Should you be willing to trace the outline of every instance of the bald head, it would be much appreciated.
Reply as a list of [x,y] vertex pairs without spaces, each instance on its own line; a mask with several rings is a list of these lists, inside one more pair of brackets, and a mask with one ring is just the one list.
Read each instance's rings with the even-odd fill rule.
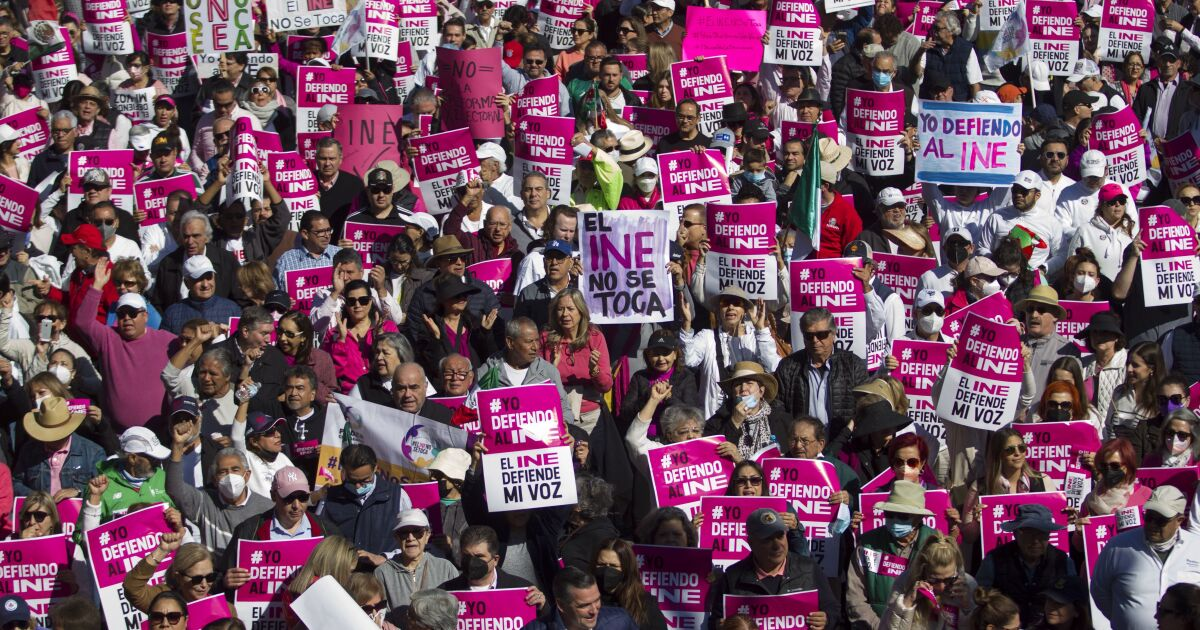
[[394,406],[403,411],[414,413],[418,413],[425,403],[427,386],[427,380],[422,367],[418,363],[409,363],[399,364],[392,378],[392,395]]

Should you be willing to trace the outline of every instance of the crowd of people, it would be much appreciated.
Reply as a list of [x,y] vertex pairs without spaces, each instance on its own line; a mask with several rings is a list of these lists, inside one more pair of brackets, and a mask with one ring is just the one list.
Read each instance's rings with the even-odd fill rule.
[[[14,541],[71,533],[75,542],[112,519],[165,504],[166,534],[124,575],[123,596],[157,630],[189,629],[189,604],[218,593],[229,597],[229,617],[203,627],[246,629],[258,621],[237,618],[233,593],[252,576],[238,561],[241,542],[323,538],[282,589],[285,607],[329,575],[381,629],[456,630],[461,606],[452,592],[518,588],[537,617],[526,628],[666,629],[679,623],[644,582],[635,544],[697,548],[705,514],[657,504],[648,460],[656,448],[718,435],[717,456],[730,462],[728,496],[770,497],[760,454],[828,462],[838,478],[830,538],[816,542],[794,510],[757,509],[743,518],[746,556],[707,575],[706,627],[735,630],[761,627],[745,610],[726,610],[723,596],[816,592],[820,605],[803,620],[808,628],[1189,629],[1200,628],[1200,426],[1192,386],[1200,377],[1200,292],[1194,302],[1155,307],[1143,279],[1139,210],[1167,205],[1193,230],[1200,226],[1200,187],[1166,177],[1166,142],[1200,131],[1200,1],[1155,0],[1152,45],[1114,62],[1100,44],[1102,2],[1078,5],[1079,55],[1065,75],[1026,55],[995,70],[984,62],[995,35],[981,24],[997,2],[947,2],[919,38],[915,2],[888,0],[830,11],[818,0],[820,64],[728,72],[734,91],[715,133],[703,133],[701,104],[674,96],[670,64],[684,59],[688,10],[709,4],[661,0],[588,3],[559,50],[535,3],[437,0],[437,47],[415,56],[415,84],[391,61],[331,48],[337,25],[279,34],[268,27],[267,3],[253,2],[254,50],[222,51],[212,77],[195,64],[168,90],[144,47],[148,38],[189,32],[180,0],[154,0],[132,23],[136,52],[106,56],[84,52],[90,27],[70,2],[0,4],[0,114],[36,111],[49,132],[32,150],[12,126],[0,123],[0,175],[38,191],[28,232],[0,229],[0,531]],[[675,306],[665,323],[593,324],[578,238],[587,212],[664,209],[658,154],[719,149],[732,203],[775,204],[773,251],[767,259],[778,298],[764,301],[733,284],[713,291],[709,216],[703,203],[681,208],[665,254]],[[478,421],[477,391],[550,382],[559,390],[575,472],[575,505],[489,513],[481,467],[483,440],[440,450],[421,476],[395,478],[379,444],[345,442],[331,472],[321,452],[341,395],[458,428]],[[986,299],[1005,301],[1021,337],[1022,379],[1016,410],[993,431],[970,429],[945,416],[919,422],[892,352],[874,367],[842,341],[839,317],[822,307],[795,312],[788,265],[803,259],[852,259],[866,314],[855,338],[949,342],[945,319]],[[402,158],[350,173],[342,161],[368,148],[321,139],[312,157],[317,207],[291,209],[262,163],[262,199],[231,198],[237,122],[277,135],[284,151],[299,149],[298,69],[306,65],[355,69],[354,103],[404,106],[395,136]],[[414,174],[412,140],[444,131],[436,52],[494,47],[502,50],[504,137],[474,139],[479,170],[452,184],[453,209],[439,215]],[[1010,186],[936,185],[916,177],[917,117],[923,100],[1018,104],[1022,113],[1021,169]],[[1022,424],[1080,421],[1100,448],[1070,454],[1090,490],[1063,513],[1024,503],[999,525],[1013,539],[983,553],[985,497],[1069,490],[1028,459]],[[568,181],[514,171],[513,103],[531,81],[557,76],[559,115],[574,118],[573,175]],[[904,93],[903,173],[880,177],[857,170],[844,132],[847,89]],[[63,580],[70,592],[39,612],[14,591],[0,597],[0,623],[9,628],[99,629],[125,613],[103,609],[84,545]],[[82,196],[70,195],[72,151],[131,148],[137,182],[191,176],[191,184],[168,195],[161,223],[114,193],[114,181],[103,167],[81,171]],[[1118,182],[1115,163],[1090,143],[1092,116],[1128,108],[1142,121],[1148,177]],[[53,91],[24,35],[49,14],[65,30],[77,77]],[[881,277],[877,253],[933,259],[906,302]],[[1090,519],[1131,514],[1137,515],[1093,557],[1083,549]],[[655,143],[624,112],[629,105],[673,112],[674,128]],[[115,106],[117,92],[154,87],[153,119],[136,124]],[[346,222],[399,228],[377,255],[357,250]],[[329,269],[331,279],[303,301],[288,294],[288,272]],[[1060,333],[1068,302],[1104,305],[1074,338]],[[510,277],[485,283],[469,265],[508,258]],[[436,480],[439,501],[417,509],[405,485]],[[1180,469],[1180,483],[1144,484],[1139,468]],[[859,501],[868,485],[885,496],[878,527]],[[337,132],[339,109],[325,105],[316,114],[317,129]],[[739,0],[723,8],[771,11],[791,3]],[[806,210],[817,215],[817,247],[796,223]],[[648,72],[631,81],[629,56],[642,56]],[[784,126],[812,126],[804,137],[784,137]],[[933,401],[952,388],[941,371]],[[276,53],[274,65],[253,61],[252,53]],[[293,52],[284,35],[306,38]],[[152,578],[171,556],[164,582]]]

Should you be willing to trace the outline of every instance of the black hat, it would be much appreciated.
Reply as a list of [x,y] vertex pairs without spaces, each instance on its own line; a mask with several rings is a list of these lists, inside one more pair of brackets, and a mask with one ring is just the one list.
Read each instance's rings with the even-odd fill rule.
[[748,116],[744,104],[740,102],[733,102],[722,106],[722,122],[727,124],[730,123],[746,123]]
[[1087,592],[1084,587],[1082,580],[1078,577],[1060,577],[1053,582],[1047,589],[1042,592],[1043,595],[1061,603],[1072,604],[1077,606],[1084,605],[1087,600]]
[[13,241],[13,237],[12,233],[7,230],[0,229],[0,250],[9,249],[12,245]]
[[880,431],[895,431],[910,423],[909,418],[894,411],[888,401],[884,400],[867,406],[859,410],[852,437],[864,437]]
[[951,84],[946,76],[941,73],[931,73],[926,75],[922,82],[922,86],[925,92],[929,94],[934,94],[942,92],[951,86]]
[[762,122],[757,120],[748,121],[743,130],[743,136],[752,138],[761,142],[767,140],[770,136],[770,132]]
[[1081,90],[1073,90],[1064,95],[1062,101],[1064,113],[1069,112],[1075,107],[1083,105],[1092,105],[1099,100],[1089,95]]
[[158,157],[168,154],[173,151],[179,151],[178,145],[174,138],[164,131],[155,136],[151,144],[150,153],[150,157]]
[[824,106],[824,102],[817,90],[810,87],[804,89],[796,100],[797,104],[808,102],[812,102],[817,104],[823,108]]
[[436,294],[436,303],[441,304],[452,301],[460,297],[472,295],[479,292],[479,288],[459,279],[447,277],[444,281],[440,282]]
[[290,296],[285,292],[281,290],[275,290],[268,293],[264,301],[263,306],[269,309],[274,306],[286,311],[290,310],[291,304]]
[[1091,318],[1089,324],[1074,335],[1076,339],[1088,339],[1092,333],[1098,333],[1105,332],[1117,335],[1124,340],[1125,334],[1122,329],[1119,317],[1114,313],[1110,311],[1103,311],[1094,314]]
[[674,332],[666,329],[659,329],[654,332],[649,339],[647,346],[647,350],[657,348],[663,348],[671,350],[678,350],[681,348],[679,339]]
[[368,173],[368,188],[382,187],[393,188],[393,181],[391,173],[387,170],[382,168],[377,168]]
[[1160,36],[1153,41],[1152,46],[1152,51],[1155,57],[1160,59],[1167,56],[1171,56],[1177,60],[1179,59],[1179,53],[1178,49],[1172,40],[1165,36]]

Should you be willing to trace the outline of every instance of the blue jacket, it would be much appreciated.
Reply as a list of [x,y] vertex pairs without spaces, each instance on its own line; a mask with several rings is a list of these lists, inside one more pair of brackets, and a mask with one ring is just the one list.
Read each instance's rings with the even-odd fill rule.
[[[624,609],[616,607],[603,606],[600,611],[595,628],[606,630],[638,630],[636,623]],[[535,620],[524,626],[522,630],[565,630],[566,627],[559,612],[555,610],[553,617],[548,620]]]
[[[50,491],[50,471],[49,460],[42,441],[31,440],[25,442],[18,455],[12,472],[14,493],[18,496],[28,496],[32,491]],[[88,481],[96,475],[96,465],[107,457],[102,447],[75,433],[71,438],[68,455],[60,474],[61,488],[76,488],[82,496],[87,496]]]
[[196,318],[202,318],[208,321],[218,323],[227,323],[231,317],[240,317],[242,309],[236,303],[229,299],[216,295],[204,301],[187,298],[168,307],[163,317],[162,329],[175,334],[180,334],[185,323]]
[[353,491],[348,489],[345,484],[330,487],[326,498],[316,512],[336,525],[343,536],[352,541],[357,548],[373,553],[382,554],[396,549],[397,545],[392,533],[397,514],[402,510],[412,508],[411,501],[401,487],[387,479],[383,474],[376,473],[376,487],[364,503],[360,505]]

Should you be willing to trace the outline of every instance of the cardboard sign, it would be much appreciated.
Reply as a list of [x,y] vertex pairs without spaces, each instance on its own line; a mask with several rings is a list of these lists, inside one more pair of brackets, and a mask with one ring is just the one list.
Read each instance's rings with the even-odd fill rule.
[[698,124],[700,133],[711,137],[716,130],[722,127],[722,107],[733,102],[733,91],[724,56],[707,57],[702,61],[686,61],[671,63],[672,89],[677,103],[690,98],[698,103],[700,111]]
[[[529,114],[522,117],[516,124],[519,130],[514,143],[513,179],[517,182],[523,182],[526,175],[537,172],[545,176],[550,195],[549,205],[570,204],[575,155],[571,145],[575,130],[575,119],[566,117],[533,115]],[[549,84],[555,88],[555,97],[557,100],[557,84]]]
[[313,298],[320,289],[330,287],[332,283],[332,266],[323,266],[297,270],[287,271],[284,276],[285,280],[285,288],[292,301],[293,309],[305,313],[311,310]]
[[460,602],[458,621],[467,628],[521,628],[530,623],[537,617],[537,608],[525,603],[527,592],[522,588],[510,588],[479,591],[450,591]]
[[7,125],[15,131],[18,137],[17,144],[18,156],[31,160],[45,149],[49,141],[49,121],[41,117],[38,109],[29,109],[0,119],[0,125]]
[[1100,150],[1107,157],[1107,181],[1119,183],[1129,187],[1135,187],[1145,179],[1147,171],[1145,152],[1145,143],[1140,135],[1142,127],[1131,107],[1127,107],[1110,114],[1094,114],[1088,148]]
[[1013,428],[1020,432],[1027,447],[1026,459],[1032,467],[1057,482],[1059,487],[1064,487],[1068,471],[1079,463],[1080,452],[1097,452],[1102,444],[1094,426],[1088,421],[1070,421],[1068,422],[1046,422],[1023,424],[1014,424]]
[[1024,367],[1019,333],[1016,326],[994,322],[972,313],[965,321],[966,333],[957,340],[957,352],[946,373],[945,385],[937,405],[938,416],[946,420],[971,428],[994,431],[1012,422],[1016,412]]
[[410,43],[413,51],[419,53],[425,53],[436,47],[438,43],[438,8],[436,0],[396,0],[399,18],[399,40]]
[[718,295],[726,286],[735,285],[754,299],[775,300],[777,296],[778,266],[773,253],[777,205],[771,202],[739,205],[714,203],[707,204],[707,225],[713,228],[708,232],[711,248],[706,257],[705,290],[706,295]]
[[71,151],[69,155],[68,172],[71,177],[71,183],[68,189],[68,207],[77,207],[83,200],[83,178],[87,171],[96,168],[104,170],[108,175],[112,188],[111,201],[120,208],[132,212],[134,207],[133,198],[133,188],[134,172],[132,163],[134,150],[90,150],[88,151]]
[[341,169],[361,178],[365,177],[375,165],[384,160],[390,160],[398,164],[407,164],[407,157],[401,148],[400,123],[403,117],[403,107],[399,105],[371,104],[349,104],[338,108],[339,124],[335,129],[332,137],[340,141],[345,149]]
[[618,212],[593,211],[579,213],[579,239],[584,281],[580,286],[594,324],[647,323],[666,321],[674,317],[674,291],[668,268],[668,221],[665,211],[624,211]]
[[683,208],[692,204],[713,202],[727,204],[732,202],[724,156],[719,150],[710,149],[701,154],[697,154],[691,151],[681,151],[661,154],[657,155],[662,193],[663,208],[677,219],[682,215]]
[[1060,300],[1059,304],[1066,312],[1066,316],[1057,320],[1055,327],[1055,332],[1073,341],[1078,348],[1084,353],[1089,353],[1085,340],[1075,339],[1075,335],[1084,329],[1089,324],[1092,317],[1097,313],[1111,310],[1110,302],[1104,301],[1096,301],[1088,302],[1078,301]]
[[902,383],[909,402],[907,417],[915,422],[924,432],[937,440],[940,446],[945,446],[945,426],[938,417],[932,398],[932,388],[938,374],[949,362],[947,355],[950,343],[897,338],[892,344],[891,355],[895,357],[899,366],[889,374]]
[[[345,68],[338,70],[320,66],[298,66],[297,71],[297,95],[296,99],[297,117],[297,132],[318,132],[316,116],[322,105],[331,104],[340,109],[353,103],[355,72],[353,68]],[[353,151],[344,151],[344,155],[349,155]]]
[[780,595],[724,595],[723,603],[726,616],[741,615],[749,617],[761,628],[770,628],[778,630],[787,630],[808,628],[807,618],[813,613],[820,611],[818,591],[810,590]]
[[413,170],[427,211],[436,216],[450,212],[455,206],[454,185],[459,173],[466,173],[467,182],[479,176],[479,165],[470,131],[459,129],[410,139],[409,144],[417,149],[418,154],[413,160]]
[[[1005,495],[984,495],[979,497],[982,508],[980,515],[981,552],[984,557],[995,548],[1013,540],[1015,534],[1001,530],[1001,524],[1016,519],[1018,510],[1021,505],[1042,505],[1048,509],[1055,523],[1065,528],[1068,524],[1068,518],[1064,511],[1067,506],[1065,495],[1061,492],[1038,492],[1036,493],[1017,493]],[[1050,544],[1069,554],[1069,532],[1065,529],[1050,532]]]
[[702,549],[633,544],[644,587],[657,601],[659,607],[667,621],[667,628],[698,629],[706,627],[708,616],[707,604],[710,585],[709,578],[712,571],[712,550]]
[[68,576],[72,571],[70,550],[73,546],[66,533],[29,539],[0,541],[0,563],[4,563],[0,575],[0,592],[19,595],[29,605],[34,627],[49,627],[48,619],[50,606],[60,600],[75,594],[79,587]]
[[151,59],[151,69],[153,77],[163,83],[167,90],[173,93],[186,74],[189,64],[189,57],[190,53],[187,33],[179,33],[164,35],[146,31],[146,40],[147,52]]
[[294,152],[271,152],[267,154],[268,176],[273,186],[283,199],[291,216],[290,229],[298,231],[300,219],[305,211],[319,210],[318,184],[314,174],[300,153]]
[[277,32],[295,31],[340,26],[346,19],[346,0],[265,0],[268,24],[268,28]]
[[359,253],[363,260],[364,268],[369,268],[377,264],[386,263],[386,256],[388,247],[395,236],[406,232],[406,225],[383,225],[357,222],[348,220],[344,225],[344,238],[352,242],[352,247]]
[[1181,216],[1166,206],[1143,207],[1139,211],[1139,223],[1140,237],[1147,245],[1141,256],[1141,278],[1144,290],[1145,306],[1149,307],[1191,303],[1195,291],[1196,275],[1196,252],[1197,243],[1195,231]]
[[859,173],[875,177],[898,175],[904,173],[905,153],[899,142],[903,140],[905,105],[904,91],[881,92],[847,89],[846,94],[846,132],[847,144],[853,151],[852,168]]
[[82,0],[83,20],[86,27],[82,40],[82,49],[85,54],[106,55],[126,55],[134,52],[134,45],[131,22],[127,21],[128,14],[125,2],[121,0]]
[[916,157],[916,180],[928,183],[983,186],[988,187],[1009,186],[1021,168],[1018,147],[1022,139],[1022,121],[1020,104],[994,103],[990,104],[947,102],[920,100],[919,127],[920,145]]
[[656,144],[664,137],[678,131],[677,123],[673,111],[647,107],[626,106],[623,110],[622,115],[628,122],[632,123],[634,129],[641,131],[651,143]]
[[699,501],[702,496],[723,494],[728,486],[730,475],[734,467],[732,462],[717,455],[716,446],[726,440],[720,435],[694,439],[654,448],[647,452],[647,456],[656,500],[658,507],[679,507],[690,515],[699,509]]
[[825,308],[832,313],[836,330],[835,348],[852,352],[865,360],[867,352],[866,327],[866,305],[862,290],[862,284],[851,272],[862,266],[862,260],[856,257],[820,260],[791,260],[790,265],[790,275],[792,307],[792,340],[802,340],[799,321],[804,312],[817,307]]
[[557,447],[533,449],[511,452],[482,454],[482,462],[485,490],[489,512],[500,512],[569,505],[577,503],[576,485],[571,446]]
[[1058,0],[1026,0],[1025,8],[1030,47],[1029,61],[1042,61],[1046,63],[1052,76],[1069,76],[1074,63],[1079,57],[1080,36],[1075,21],[1078,16],[1078,8],[1075,3]]
[[1112,0],[1102,3],[1103,8],[1096,51],[1101,57],[1101,61],[1122,63],[1129,52],[1137,52],[1145,59],[1150,59],[1151,43],[1154,29],[1156,10],[1152,0]]
[[504,118],[502,109],[495,103],[495,96],[503,91],[501,76],[501,51],[497,48],[462,50],[443,48],[438,50],[437,65],[439,84],[444,93],[440,111],[442,127],[448,130],[468,128],[473,138],[479,139],[504,137]]
[[[35,89],[37,96],[48,103],[56,103],[61,100],[63,89],[67,83],[77,78],[78,72],[73,46],[68,45],[53,53],[32,59],[30,65],[35,83]],[[60,35],[65,41],[72,41],[67,29],[61,28]]]
[[781,513],[787,511],[787,502],[784,498],[763,496],[703,496],[700,502],[700,513],[704,515],[704,520],[699,529],[699,549],[712,550],[712,565],[723,569],[748,556],[750,551],[749,542],[746,536],[746,522],[749,515],[758,509],[765,508]]
[[[125,597],[123,580],[142,558],[157,548],[162,536],[171,530],[164,517],[166,504],[158,503],[144,509],[119,517],[85,533],[87,552],[103,616],[109,628],[137,628],[146,616],[132,606]],[[162,583],[174,557],[173,553],[158,565],[149,584]]]
[[575,22],[584,16],[586,12],[594,6],[589,0],[543,0],[538,3],[539,11],[537,20],[538,30],[546,39],[553,50],[560,51],[570,49],[575,45],[571,30]]
[[814,5],[810,0],[779,0],[774,3],[768,28],[769,42],[765,52],[765,61],[772,64],[813,67],[821,65],[824,52],[823,35],[820,25],[820,18]]
[[166,209],[169,196],[176,191],[185,191],[194,197],[195,193],[195,181],[190,172],[168,178],[134,183],[134,194],[137,208],[146,214],[146,219],[142,221],[141,226],[153,225],[167,221]]
[[251,0],[184,0],[184,14],[187,24],[191,50],[193,54],[209,54],[227,52],[254,51],[256,47],[254,32],[256,22],[253,12]]
[[687,10],[684,36],[682,42],[682,55],[684,59],[725,55],[728,69],[746,72],[758,72],[763,60],[763,37],[766,31],[767,11],[714,8],[700,6]]

